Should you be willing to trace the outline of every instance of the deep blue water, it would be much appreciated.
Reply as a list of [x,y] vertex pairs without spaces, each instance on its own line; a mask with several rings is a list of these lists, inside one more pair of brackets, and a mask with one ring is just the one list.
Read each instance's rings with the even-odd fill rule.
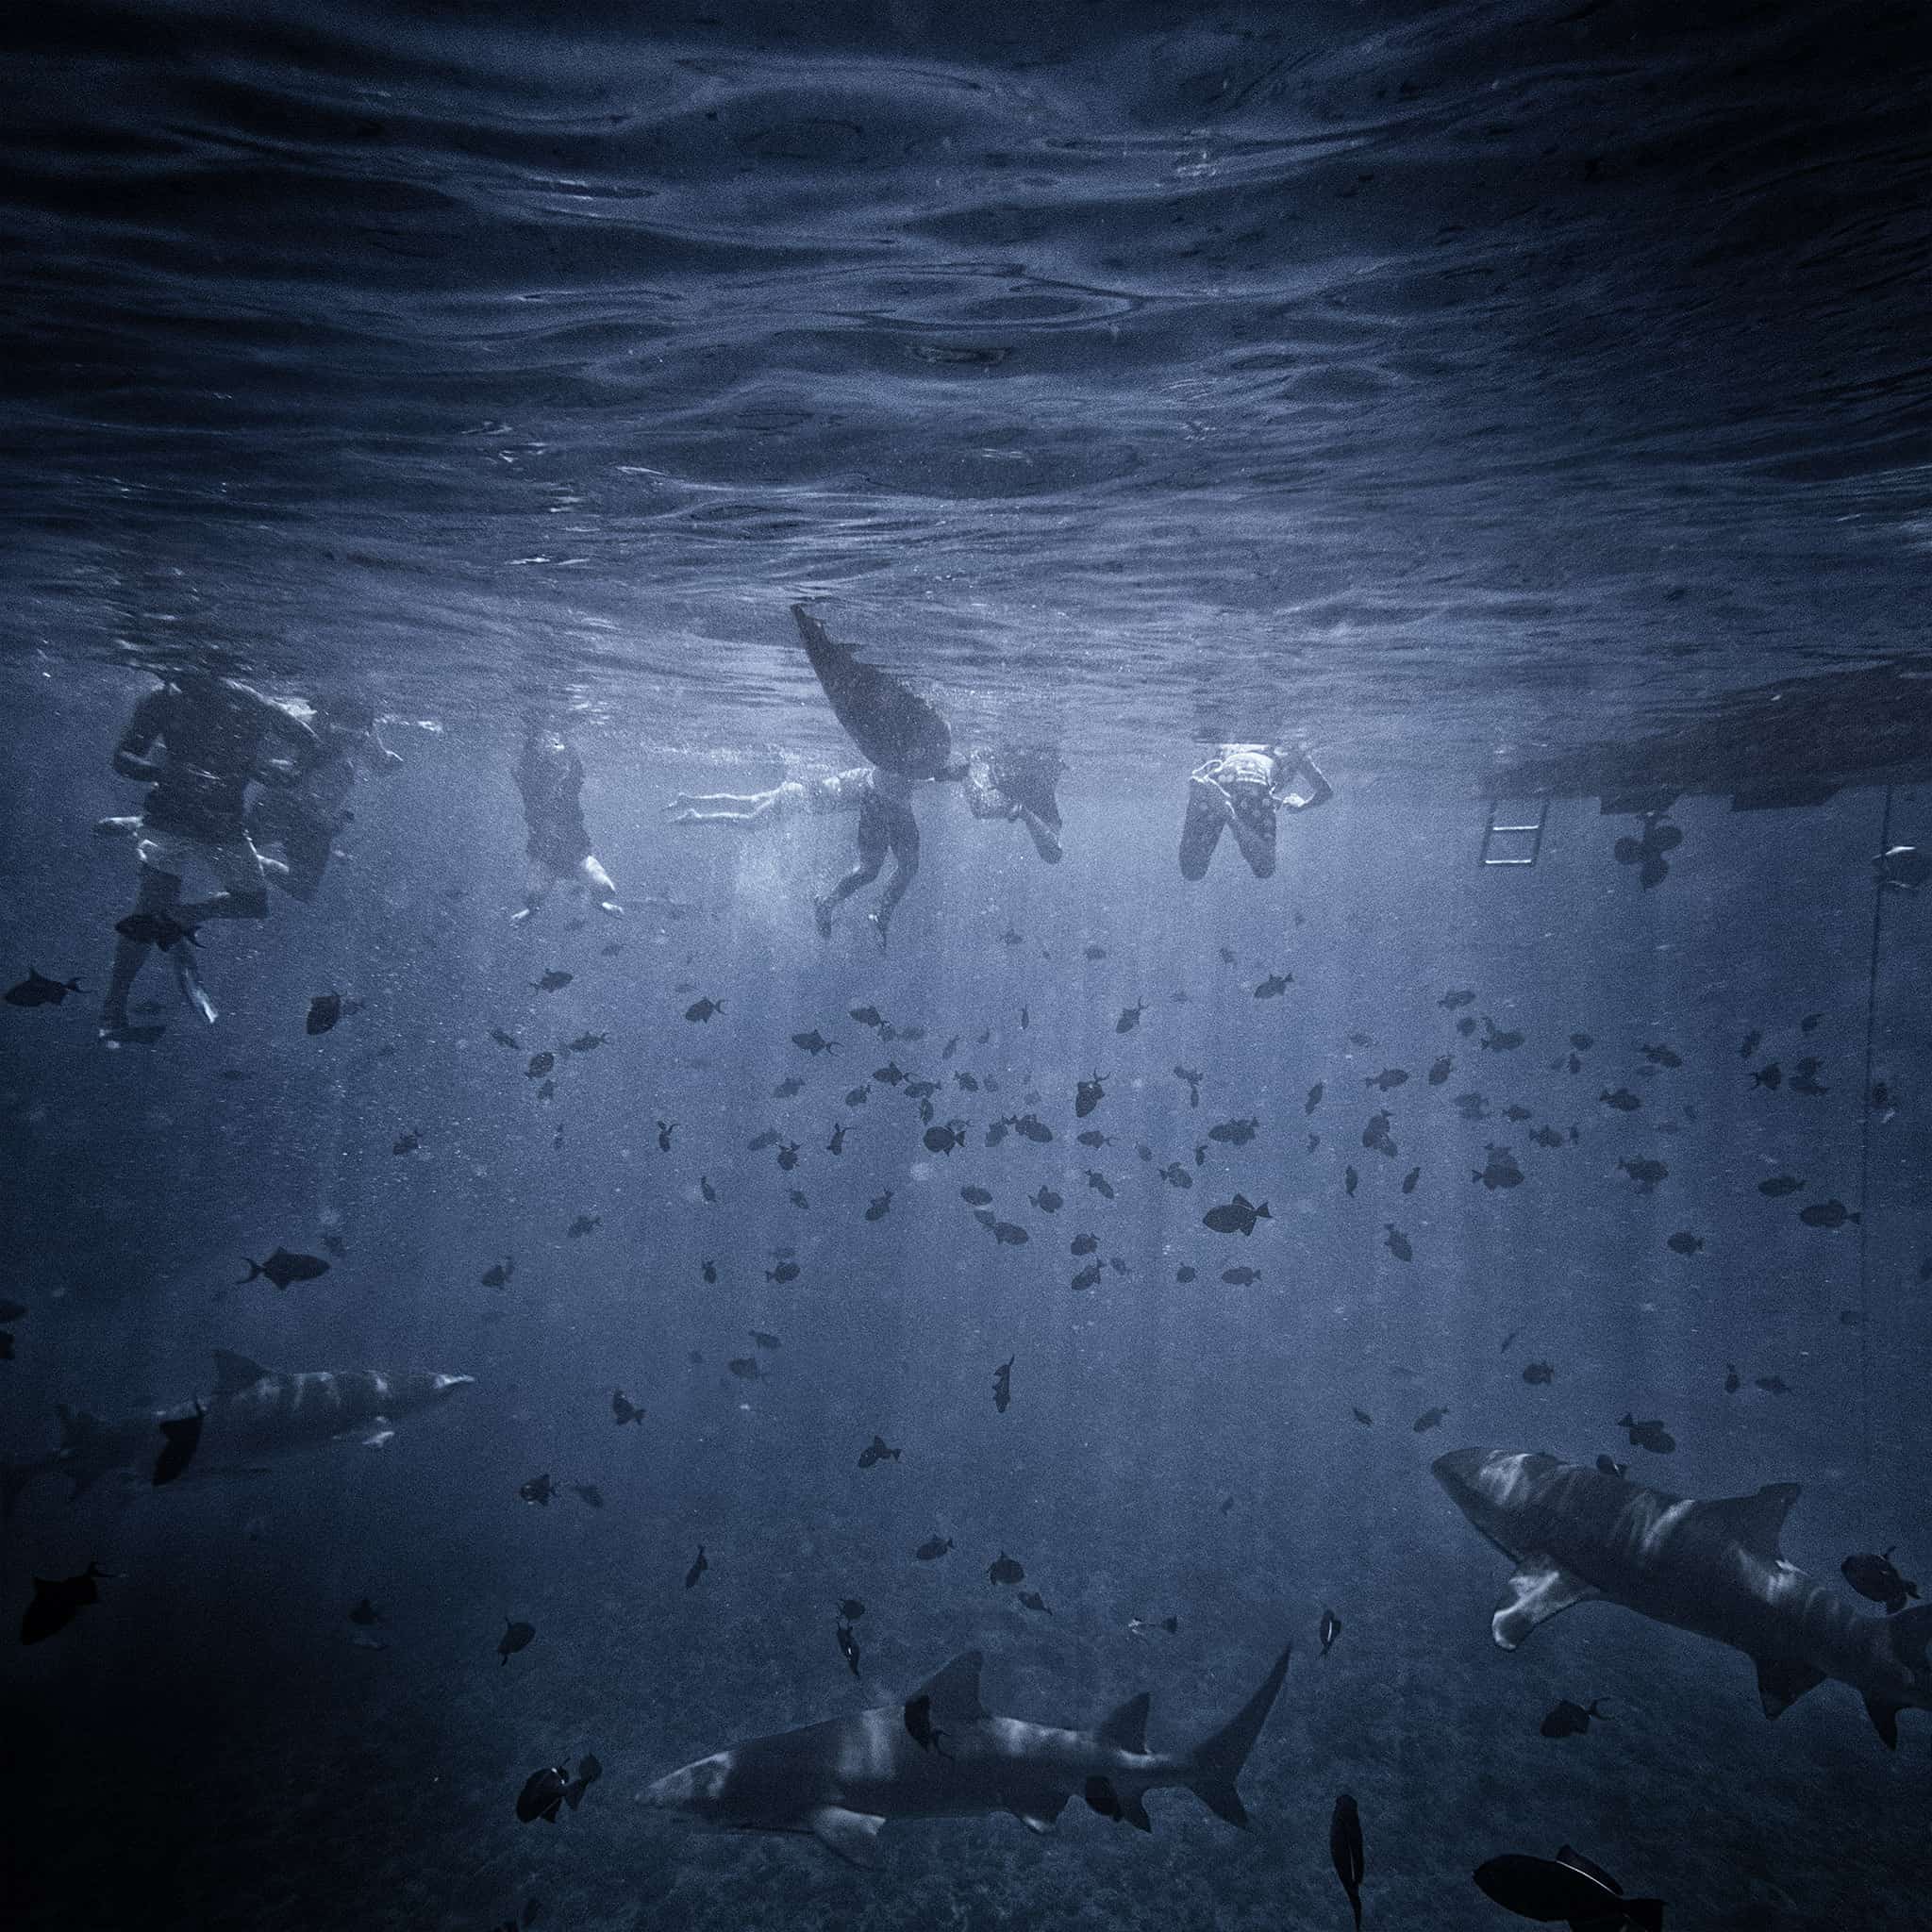
[[[1575,1844],[1690,1927],[1922,1924],[1926,1713],[1907,1710],[1892,1756],[1841,1684],[1766,1723],[1744,1656],[1606,1604],[1580,1607],[1507,1656],[1487,1630],[1509,1569],[1430,1476],[1433,1457],[1472,1443],[1624,1460],[1634,1480],[1707,1500],[1799,1482],[1783,1553],[1831,1590],[1853,1551],[1927,1564],[1924,896],[1874,887],[1874,855],[1932,837],[1914,708],[1925,515],[1924,28],[1907,9],[1514,6],[1297,9],[574,8],[567,25],[503,11],[78,7],[8,27],[0,207],[8,253],[3,968],[80,978],[63,1005],[0,1010],[7,1228],[0,1462],[47,1455],[58,1404],[117,1418],[209,1396],[217,1348],[283,1371],[419,1368],[475,1377],[437,1410],[235,1474],[26,1487],[0,1544],[8,1893],[32,1926],[500,1926],[651,1927],[1347,1924],[1325,1839],[1337,1791],[1361,1801],[1369,1925],[1507,1926],[1468,1875],[1491,1855]],[[890,1703],[974,1644],[996,1711],[1081,1724],[1148,1688],[1156,1746],[1182,1749],[1230,1713],[1292,1640],[1287,1686],[1242,1777],[1248,1834],[1164,1791],[1145,1839],[1074,1804],[1044,1840],[1009,1817],[890,1824],[871,1873],[798,1836],[711,1835],[640,1806],[651,1779],[734,1739]],[[92,823],[141,802],[108,758],[154,664],[218,645],[277,698],[359,685],[402,765],[359,781],[319,897],[203,933],[212,1028],[147,964],[153,1044],[104,1047],[94,1019],[135,861]],[[809,900],[850,858],[849,815],[748,830],[668,824],[667,798],[854,762],[786,616],[801,597],[933,699],[964,746],[1020,734],[1060,748],[1065,863],[937,790],[917,800],[924,862],[882,954],[854,902],[822,941]],[[1281,824],[1279,874],[1257,882],[1226,842],[1194,886],[1175,867],[1188,771],[1221,739],[1283,733],[1313,745],[1337,796]],[[525,925],[518,721],[536,696],[573,703],[587,827],[627,908],[617,919],[556,895]],[[1680,844],[1653,887],[1614,851],[1641,822],[1597,807],[1632,741],[1661,732]],[[1531,868],[1479,865],[1491,771],[1568,753]],[[531,1771],[593,1751],[605,1774],[555,1826],[513,1816]],[[31,1578],[112,1574],[58,1636],[18,1645]],[[1730,810],[1757,747],[1764,778],[1826,774],[1815,806]],[[331,1259],[316,1281],[234,1284],[275,1246]],[[1271,1212],[1247,1240],[1202,1226],[1238,1189]],[[967,1138],[935,1154],[894,1063]],[[1606,1703],[1586,1737],[1538,1735],[1558,1698]],[[328,991],[362,1004],[320,1037],[304,1015]],[[858,1680],[838,1650],[836,1606],[857,1596]],[[1668,1424],[1671,1453],[1631,1447],[1624,1413]],[[1028,1240],[1001,1243],[974,1219],[967,1186]],[[986,1129],[1031,1111],[1051,1141]],[[1475,1177],[1507,1147],[1522,1185]]]

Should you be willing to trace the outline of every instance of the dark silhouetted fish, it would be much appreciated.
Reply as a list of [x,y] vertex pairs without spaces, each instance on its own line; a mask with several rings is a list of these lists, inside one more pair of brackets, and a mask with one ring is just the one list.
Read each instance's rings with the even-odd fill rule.
[[1523,1183],[1524,1177],[1508,1148],[1491,1143],[1485,1148],[1488,1158],[1484,1168],[1473,1171],[1473,1179],[1481,1183],[1491,1191],[1512,1188]]
[[688,1591],[695,1587],[709,1566],[704,1545],[699,1544],[696,1555],[685,1576],[684,1588]]
[[1599,1473],[1609,1476],[1622,1477],[1626,1474],[1629,1465],[1617,1461],[1607,1455],[1600,1455],[1595,1459],[1595,1466]]
[[1324,1607],[1319,1623],[1318,1631],[1320,1645],[1320,1656],[1325,1657],[1343,1627],[1341,1622],[1332,1608]]
[[1122,1009],[1115,1023],[1116,1034],[1125,1035],[1137,1030],[1142,1014],[1146,1008],[1144,1002]]
[[1098,1236],[1090,1232],[1084,1232],[1074,1237],[1070,1245],[1070,1251],[1076,1257],[1091,1255],[1097,1250],[1099,1243]]
[[1445,1407],[1436,1407],[1425,1410],[1412,1424],[1412,1431],[1417,1434],[1427,1432],[1439,1426],[1450,1411]]
[[1010,1401],[1010,1376],[1015,1357],[1009,1357],[995,1369],[993,1380],[993,1397],[996,1412],[1003,1414],[1008,1410]]
[[928,1152],[941,1155],[949,1155],[965,1144],[968,1123],[958,1119],[925,1128],[922,1142]]
[[1318,1080],[1309,1087],[1305,1101],[1305,1115],[1312,1115],[1320,1104],[1324,1091],[1324,1084]]
[[575,1218],[566,1230],[566,1239],[580,1239],[595,1231],[601,1224],[601,1215],[580,1214]]
[[687,1022],[707,1023],[716,1014],[724,1010],[723,1002],[705,995],[686,1008],[683,1016]]
[[1266,1201],[1257,1207],[1248,1201],[1244,1195],[1237,1192],[1232,1201],[1210,1208],[1203,1217],[1203,1224],[1213,1232],[1251,1236],[1258,1219],[1273,1219]]
[[1848,1223],[1858,1223],[1860,1215],[1848,1209],[1841,1202],[1832,1199],[1822,1203],[1813,1203],[1801,1209],[1798,1217],[1806,1225],[1833,1231]]
[[1064,1204],[1062,1196],[1043,1184],[1029,1199],[1036,1208],[1044,1213],[1058,1212]]
[[854,1632],[849,1624],[841,1622],[836,1626],[836,1638],[840,1651],[847,1664],[852,1675],[857,1679],[860,1674],[860,1654]]
[[875,1223],[883,1219],[890,1210],[892,1199],[892,1191],[888,1190],[872,1199],[865,1210],[863,1218],[868,1222]]
[[1223,1282],[1232,1286],[1244,1287],[1255,1285],[1262,1279],[1260,1271],[1249,1266],[1236,1265],[1223,1270],[1220,1277]]
[[1245,1145],[1255,1138],[1258,1130],[1258,1118],[1252,1117],[1245,1119],[1234,1119],[1221,1123],[1209,1128],[1207,1135],[1209,1141],[1236,1146]]
[[554,1824],[558,1821],[561,1807],[570,1788],[569,1774],[564,1765],[543,1767],[528,1778],[516,1802],[516,1815],[521,1822],[527,1823],[541,1819]]
[[1554,1382],[1555,1369],[1550,1362],[1538,1360],[1527,1363],[1522,1371],[1522,1379],[1527,1384],[1534,1386],[1547,1386]]
[[329,1272],[329,1263],[318,1257],[294,1253],[277,1247],[263,1263],[243,1257],[248,1272],[236,1285],[244,1285],[259,1278],[267,1278],[281,1291],[293,1283],[316,1279]]
[[1096,1171],[1089,1170],[1086,1174],[1087,1186],[1092,1191],[1101,1194],[1103,1198],[1110,1200],[1116,1198],[1116,1191],[1106,1175]]
[[1344,1791],[1337,1797],[1331,1819],[1329,1841],[1332,1863],[1351,1907],[1356,1932],[1360,1932],[1362,1910],[1360,1887],[1364,1870],[1363,1843],[1357,1800]]
[[533,991],[544,993],[559,991],[571,984],[575,975],[569,972],[559,969],[549,969],[537,981],[532,983]]
[[1676,1446],[1675,1439],[1659,1420],[1638,1421],[1627,1411],[1617,1424],[1625,1430],[1632,1446],[1641,1448],[1655,1454],[1673,1454]]
[[506,1666],[510,1656],[519,1653],[532,1643],[537,1634],[535,1626],[528,1622],[507,1620],[506,1627],[497,1646],[502,1665]]
[[1614,1091],[1605,1090],[1600,1092],[1599,1098],[1601,1103],[1619,1111],[1630,1112],[1640,1109],[1642,1105],[1641,1098],[1624,1087]]
[[[798,1278],[801,1271],[798,1263],[788,1259],[779,1260],[775,1268],[766,1271],[765,1277],[769,1282],[784,1285]],[[879,1217],[868,1215],[874,1220]]]
[[29,1645],[47,1640],[67,1626],[82,1608],[99,1602],[97,1581],[115,1579],[92,1561],[85,1572],[74,1576],[57,1579],[32,1578],[33,1595],[22,1617],[21,1644]]
[[919,1545],[914,1553],[916,1559],[924,1562],[937,1560],[951,1551],[954,1545],[952,1539],[934,1536]]
[[1841,1573],[1855,1591],[1869,1600],[1882,1604],[1889,1613],[1895,1614],[1904,1609],[1907,1601],[1921,1596],[1917,1583],[1904,1578],[1891,1560],[1893,1545],[1879,1553],[1866,1553],[1848,1556],[1841,1563]]
[[1775,1092],[1782,1083],[1782,1072],[1780,1064],[1774,1061],[1752,1072],[1751,1077],[1753,1084]]
[[115,923],[114,930],[120,935],[138,943],[149,943],[165,952],[183,941],[198,947],[197,924],[184,923],[163,912],[139,911],[125,916]]
[[1459,990],[1447,992],[1437,1002],[1443,1010],[1455,1011],[1474,1004],[1477,995],[1474,990]]
[[1544,1923],[1567,1922],[1580,1932],[1661,1932],[1664,1901],[1653,1898],[1626,1898],[1614,1879],[1566,1845],[1553,1861],[1514,1854],[1491,1858],[1473,1874],[1476,1886],[1496,1904],[1518,1916]]
[[1393,1223],[1385,1224],[1385,1245],[1394,1257],[1407,1264],[1412,1260],[1412,1249],[1407,1238]]
[[1678,1230],[1667,1238],[1666,1245],[1679,1255],[1690,1257],[1701,1252],[1705,1244],[1702,1239],[1690,1230]]
[[1101,1263],[1097,1258],[1072,1277],[1069,1287],[1075,1291],[1086,1291],[1097,1286],[1103,1277],[1104,1271]]
[[491,1027],[490,1037],[496,1044],[510,1050],[521,1050],[520,1042],[517,1038],[500,1027]]
[[1105,1097],[1104,1079],[1108,1077],[1096,1072],[1091,1079],[1079,1081],[1076,1085],[1075,1107],[1076,1117],[1084,1119],[1091,1115]]
[[1025,1572],[1022,1563],[1003,1552],[990,1564],[988,1574],[990,1582],[997,1586],[1012,1586],[1024,1581]]
[[1445,1054],[1438,1058],[1432,1064],[1426,1075],[1427,1083],[1433,1087],[1439,1087],[1447,1081],[1454,1070],[1455,1060],[1453,1056]]
[[983,1207],[991,1205],[993,1199],[992,1191],[975,1184],[968,1184],[959,1190],[960,1197],[971,1206]]
[[857,1024],[874,1028],[886,1024],[883,1016],[874,1006],[869,1004],[851,1008],[848,1016]]
[[1257,984],[1253,995],[1256,1000],[1281,997],[1294,980],[1291,973],[1272,974]]
[[1600,1708],[1600,1700],[1593,1700],[1586,1706],[1563,1698],[1542,1719],[1539,1727],[1541,1736],[1550,1739],[1560,1739],[1587,1733],[1591,1720],[1608,1721]]
[[825,1039],[816,1027],[808,1031],[795,1033],[790,1036],[793,1044],[814,1056],[835,1050],[836,1042]]
[[323,1035],[332,1030],[343,1016],[344,1007],[341,995],[334,992],[311,996],[305,1023],[305,1031],[311,1036]]
[[546,1473],[525,1480],[519,1488],[517,1492],[520,1498],[529,1504],[546,1507],[556,1491],[557,1487],[549,1474]]
[[885,1459],[891,1459],[896,1462],[901,1459],[901,1450],[889,1446],[877,1433],[858,1455],[858,1465],[860,1469],[869,1469]]
[[1513,1050],[1523,1045],[1525,1036],[1523,1032],[1498,1028],[1491,1018],[1485,1014],[1483,1018],[1484,1036],[1480,1043],[1481,1049],[1498,1052]]

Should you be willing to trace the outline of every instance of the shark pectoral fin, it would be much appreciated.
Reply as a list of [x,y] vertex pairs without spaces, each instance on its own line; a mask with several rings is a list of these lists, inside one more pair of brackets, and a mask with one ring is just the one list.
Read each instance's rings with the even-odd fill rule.
[[877,1837],[885,1822],[884,1816],[860,1813],[836,1807],[823,1807],[807,1815],[807,1827],[836,1854],[853,1864],[869,1867],[876,1861]]
[[980,1700],[980,1677],[984,1655],[976,1649],[957,1656],[913,1692],[911,1702],[923,1696],[930,1699],[929,1715],[933,1722],[974,1723],[988,1714]]
[[1722,1517],[1730,1534],[1745,1551],[1772,1564],[1783,1560],[1780,1543],[1782,1527],[1790,1507],[1801,1492],[1801,1486],[1794,1483],[1770,1484],[1749,1496],[1724,1499],[1699,1506],[1699,1515],[1707,1512]]
[[1501,1649],[1515,1650],[1541,1624],[1574,1605],[1597,1597],[1597,1589],[1562,1569],[1552,1557],[1540,1554],[1525,1555],[1510,1579],[1508,1594],[1499,1603],[1491,1622],[1492,1639]]
[[1888,1749],[1896,1750],[1898,1741],[1897,1716],[1903,1707],[1872,1697],[1866,1697],[1865,1707],[1878,1735]]
[[1774,1719],[1805,1693],[1824,1680],[1826,1673],[1800,1660],[1756,1658],[1757,1684],[1762,1707],[1767,1719]]
[[1108,1746],[1138,1755],[1145,1754],[1146,1728],[1151,1700],[1151,1694],[1143,1691],[1117,1707],[1104,1722],[1098,1732],[1099,1740]]

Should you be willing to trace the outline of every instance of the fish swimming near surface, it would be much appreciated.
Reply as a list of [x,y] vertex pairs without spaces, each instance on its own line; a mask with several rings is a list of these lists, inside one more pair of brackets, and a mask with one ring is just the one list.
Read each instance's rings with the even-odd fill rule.
[[[435,1407],[475,1379],[467,1374],[373,1369],[279,1373],[231,1351],[216,1350],[216,1380],[190,1463],[177,1473],[185,1479],[225,1474],[259,1474],[262,1461],[342,1439],[362,1440],[372,1428]],[[23,1489],[41,1474],[65,1475],[76,1496],[110,1473],[150,1471],[156,1430],[190,1405],[184,1403],[110,1422],[61,1405],[57,1410],[63,1437],[59,1448],[40,1458],[0,1465],[0,1516],[9,1512]]]
[[1350,1905],[1357,1932],[1360,1932],[1362,1919],[1361,1882],[1364,1871],[1363,1841],[1357,1801],[1349,1792],[1339,1794],[1332,1811],[1329,1840],[1332,1863]]
[[1231,1202],[1214,1207],[1202,1216],[1204,1225],[1217,1233],[1251,1236],[1258,1220],[1273,1218],[1266,1201],[1257,1207],[1248,1201],[1243,1194],[1237,1192]]
[[1476,1529],[1518,1562],[1507,1593],[1491,1621],[1494,1642],[1512,1651],[1550,1616],[1596,1597],[1739,1649],[1754,1661],[1762,1708],[1771,1719],[1827,1677],[1859,1691],[1881,1740],[1895,1749],[1898,1713],[1907,1707],[1932,1709],[1932,1605],[1878,1617],[1865,1616],[1786,1560],[1779,1546],[1781,1527],[1801,1488],[1791,1483],[1767,1485],[1754,1494],[1704,1504],[1540,1455],[1472,1447],[1438,1457],[1432,1472]]
[[1566,1922],[1580,1932],[1661,1932],[1664,1901],[1655,1898],[1625,1898],[1622,1887],[1604,1871],[1566,1845],[1552,1861],[1511,1853],[1487,1861],[1473,1874],[1475,1884],[1491,1900],[1520,1917],[1545,1923]]
[[1293,981],[1292,973],[1270,974],[1255,986],[1253,997],[1257,1000],[1275,998],[1283,995]]
[[1147,1693],[1129,1699],[1092,1731],[1047,1727],[991,1714],[980,1701],[981,1652],[958,1657],[905,1701],[771,1736],[752,1738],[666,1774],[643,1793],[646,1805],[721,1827],[810,1833],[841,1857],[861,1866],[874,1861],[880,1831],[890,1820],[1012,1812],[1037,1833],[1049,1830],[1074,1796],[1141,1830],[1152,1830],[1144,1796],[1165,1786],[1186,1787],[1229,1824],[1247,1824],[1236,1780],[1275,1701],[1290,1661],[1287,1650],[1241,1710],[1189,1752],[1151,1753],[1146,1745]]
[[714,1015],[724,1010],[723,1002],[705,995],[686,1008],[683,1016],[686,1021],[698,1024],[708,1024]]
[[30,966],[28,976],[0,995],[7,1004],[23,1008],[60,1005],[69,994],[83,991],[77,977],[64,981],[48,978]]

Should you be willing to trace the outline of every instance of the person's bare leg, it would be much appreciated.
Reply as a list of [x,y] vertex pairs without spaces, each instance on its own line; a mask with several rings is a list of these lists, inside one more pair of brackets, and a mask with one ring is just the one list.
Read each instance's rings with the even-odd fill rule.
[[1223,788],[1210,777],[1193,776],[1190,782],[1180,851],[1180,870],[1185,880],[1197,881],[1206,875],[1211,856],[1226,825],[1233,821],[1233,810]]
[[549,868],[534,858],[527,861],[525,905],[511,916],[512,923],[524,923],[528,921],[544,901],[556,881]]
[[581,859],[579,870],[601,911],[614,916],[623,914],[624,908],[617,897],[617,888],[607,870],[592,853]]
[[886,944],[890,924],[897,907],[915,879],[920,866],[921,842],[917,823],[909,806],[901,806],[893,817],[891,832],[891,849],[895,866],[881,893],[879,903],[871,917],[882,950]]
[[[104,998],[98,1031],[106,1038],[124,1031],[128,1027],[128,1000],[150,948],[150,941],[118,937],[109,982]],[[176,874],[142,868],[134,911],[140,913],[173,914],[178,904],[183,880]]]

